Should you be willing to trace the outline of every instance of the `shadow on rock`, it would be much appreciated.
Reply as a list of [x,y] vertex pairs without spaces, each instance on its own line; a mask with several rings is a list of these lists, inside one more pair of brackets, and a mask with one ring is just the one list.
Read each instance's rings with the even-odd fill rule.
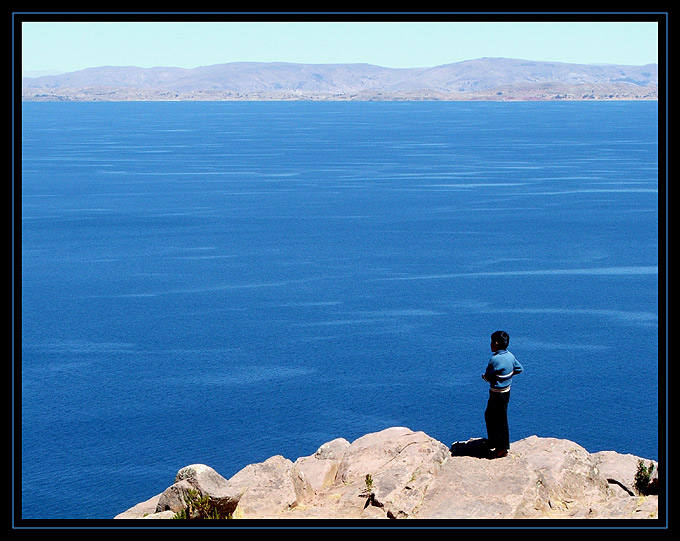
[[487,438],[472,438],[468,440],[460,442],[454,442],[450,448],[451,456],[466,456],[480,458],[489,458],[491,453]]

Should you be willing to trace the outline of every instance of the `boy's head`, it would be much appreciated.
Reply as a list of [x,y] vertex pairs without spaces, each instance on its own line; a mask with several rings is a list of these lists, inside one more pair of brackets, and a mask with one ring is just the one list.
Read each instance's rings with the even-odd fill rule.
[[491,336],[491,347],[493,351],[504,350],[508,348],[509,342],[509,336],[507,332],[503,331],[495,331]]

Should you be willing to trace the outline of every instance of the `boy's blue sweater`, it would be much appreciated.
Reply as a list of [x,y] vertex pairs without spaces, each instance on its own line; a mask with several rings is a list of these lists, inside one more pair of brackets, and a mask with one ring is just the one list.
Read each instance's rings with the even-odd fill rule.
[[513,375],[523,372],[523,367],[510,351],[504,350],[494,352],[482,377],[486,381],[490,383],[490,390],[496,392],[506,392],[510,390],[511,381]]

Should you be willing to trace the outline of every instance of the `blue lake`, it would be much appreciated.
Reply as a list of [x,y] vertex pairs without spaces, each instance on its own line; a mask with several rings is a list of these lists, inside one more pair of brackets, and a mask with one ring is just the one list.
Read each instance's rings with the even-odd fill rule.
[[500,328],[511,334],[510,348],[526,369],[514,380],[509,415],[511,442],[532,435],[572,439],[590,451],[610,450],[658,459],[658,131],[656,102],[557,103],[351,102],[27,103],[22,104],[21,223],[21,355],[21,481],[23,518],[110,518],[171,485],[178,468],[204,462],[228,478],[246,465],[280,454],[294,461],[336,437],[353,438],[395,425],[421,430],[444,443],[486,435],[483,415],[489,388],[480,378],[489,358],[489,335]]

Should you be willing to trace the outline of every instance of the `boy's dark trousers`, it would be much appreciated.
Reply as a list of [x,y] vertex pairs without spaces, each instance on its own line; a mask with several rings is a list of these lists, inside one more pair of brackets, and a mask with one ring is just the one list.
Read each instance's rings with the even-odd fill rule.
[[489,391],[489,398],[486,409],[484,414],[486,423],[489,446],[497,450],[508,450],[510,446],[509,439],[509,433],[507,417],[507,411],[510,395],[510,391],[499,393],[500,392]]

